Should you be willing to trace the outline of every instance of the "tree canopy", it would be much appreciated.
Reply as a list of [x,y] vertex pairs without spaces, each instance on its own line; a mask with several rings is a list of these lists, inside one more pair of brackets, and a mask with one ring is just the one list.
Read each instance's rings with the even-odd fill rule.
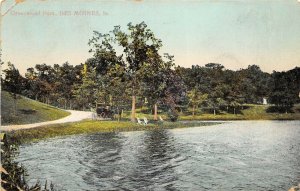
[[267,99],[269,103],[273,104],[280,110],[289,111],[294,104],[299,103],[300,81],[300,67],[288,71],[280,72],[275,71],[271,74],[262,71],[258,65],[251,65],[246,68],[235,71],[227,69],[220,63],[209,63],[203,66],[196,65],[186,68],[175,65],[175,57],[167,53],[161,55],[162,41],[156,37],[144,22],[143,22],[136,24],[129,23],[124,31],[120,26],[115,26],[110,32],[102,33],[95,31],[89,42],[91,57],[82,64],[75,66],[68,62],[53,65],[41,64],[28,68],[24,78],[12,63],[8,63],[8,67],[1,77],[1,87],[14,95],[19,94],[59,107],[67,109],[88,109],[93,108],[99,103],[124,109],[131,109],[131,120],[135,121],[135,112],[137,105],[147,104],[148,108],[153,108],[154,117],[157,121],[157,107],[165,108],[175,116],[177,111],[191,108],[193,116],[196,112],[208,112],[218,114],[221,110],[235,114],[245,104],[262,104],[262,99]]

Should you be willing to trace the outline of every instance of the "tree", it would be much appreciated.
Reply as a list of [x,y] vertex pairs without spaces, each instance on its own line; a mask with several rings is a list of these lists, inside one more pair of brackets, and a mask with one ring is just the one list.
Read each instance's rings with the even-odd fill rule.
[[26,88],[24,92],[24,96],[25,95],[30,98],[32,98],[36,100],[38,99],[39,92],[38,75],[35,71],[34,68],[30,67],[31,68],[28,68],[26,73],[25,74],[25,78],[27,79]]
[[296,68],[287,72],[275,72],[275,70],[272,74],[273,85],[271,93],[269,98],[270,102],[276,105],[280,110],[284,109],[286,113],[292,108],[295,103],[299,102],[300,82],[300,67]]
[[97,97],[103,97],[102,92],[100,92],[98,87],[99,87],[97,83],[98,82],[96,74],[96,70],[89,72],[84,76],[81,84],[78,84],[74,86],[74,89],[72,93],[73,93],[76,99],[78,107],[81,107],[83,111],[84,110],[88,107],[89,107],[91,103],[95,103]]
[[189,91],[187,95],[189,99],[189,103],[192,107],[192,114],[194,117],[195,113],[196,108],[197,108],[203,103],[207,100],[208,96],[208,94],[201,94],[198,89],[197,87],[195,88],[190,91]]
[[20,75],[19,70],[15,68],[15,67],[12,63],[8,62],[8,69],[4,70],[4,73],[5,77],[3,81],[3,88],[9,92],[12,96],[14,100],[14,115],[18,114],[17,113],[17,94],[21,94],[22,91],[24,86],[23,87],[25,79]]
[[263,97],[267,97],[270,91],[269,81],[270,79],[270,75],[261,71],[260,67],[256,65],[249,65],[247,69],[243,69],[239,71],[235,72],[237,73],[235,74],[239,76],[239,80],[236,84],[240,86],[239,87],[240,96],[244,97],[246,103],[253,103],[255,104],[261,102]]
[[150,50],[149,49],[148,54],[149,59],[147,61],[139,71],[138,74],[140,80],[141,90],[142,95],[146,97],[148,102],[151,106],[154,106],[154,120],[158,120],[158,106],[163,100],[165,96],[165,91],[167,88],[167,79],[168,79],[171,68],[175,65],[174,63],[173,56],[168,55],[170,54],[165,54],[164,56],[166,60],[165,62],[156,50]]
[[118,113],[118,120],[120,120],[121,114],[121,112],[130,100],[128,95],[130,94],[127,90],[127,83],[125,73],[125,67],[122,65],[116,65],[112,67],[111,67],[106,75],[107,79],[107,84],[106,88],[108,92],[109,96],[109,104],[115,108],[115,113]]
[[208,106],[213,109],[214,116],[215,114],[216,116],[216,111],[220,109],[220,106],[222,102],[223,104],[224,90],[222,85],[224,82],[224,66],[223,66],[220,64],[212,63],[210,63],[205,65],[205,70],[206,72],[204,78],[205,76],[205,81],[207,85],[206,90],[208,94]]
[[41,101],[47,104],[51,104],[52,102],[52,100],[51,99],[56,92],[55,91],[55,85],[56,77],[56,73],[54,69],[50,65],[42,64],[37,64],[35,67],[37,75],[36,82],[36,83],[38,86],[38,96],[40,97],[40,101]]
[[67,62],[66,62],[61,65],[63,66],[55,65],[54,64],[54,68],[56,75],[56,76],[54,88],[55,93],[56,93],[63,104],[65,109],[67,108],[67,104],[68,104],[71,110],[71,101],[74,95],[73,94],[73,89],[74,84],[80,83],[81,81],[78,77],[79,73],[78,69],[71,65]]
[[148,56],[149,54],[149,59],[147,63],[142,67],[138,73],[142,90],[141,91],[142,95],[146,97],[149,104],[154,107],[154,120],[158,120],[158,106],[163,105],[167,106],[172,112],[174,114],[178,103],[182,101],[183,97],[185,97],[185,88],[184,83],[179,74],[173,68],[175,65],[174,60],[174,56],[168,55],[170,54],[165,53],[163,58],[156,52],[149,51]]
[[[89,41],[89,45],[92,46],[91,52],[93,52],[95,58],[106,58],[101,62],[101,66],[105,68],[110,65],[118,63],[123,64],[125,68],[125,71],[130,88],[132,100],[131,119],[133,121],[135,121],[135,113],[136,97],[139,93],[140,87],[140,80],[138,75],[139,71],[148,60],[149,58],[148,51],[156,52],[160,49],[161,45],[161,41],[155,37],[152,31],[148,29],[146,24],[143,21],[142,23],[134,25],[131,23],[127,24],[128,29],[128,33],[122,31],[120,26],[115,26],[113,31],[109,34],[102,34],[98,32],[94,32],[94,37]],[[122,56],[116,56],[116,52],[113,45],[117,45],[122,51]]]
[[[166,87],[163,92],[164,94],[162,101],[162,103],[163,103],[169,107],[169,116],[171,120],[172,121],[176,121],[178,116],[177,112],[176,107],[180,106],[184,101],[186,97],[186,91],[187,93],[186,87],[183,80],[177,71],[178,70],[171,70],[170,68],[166,74]],[[172,62],[172,61],[173,60],[169,61]]]

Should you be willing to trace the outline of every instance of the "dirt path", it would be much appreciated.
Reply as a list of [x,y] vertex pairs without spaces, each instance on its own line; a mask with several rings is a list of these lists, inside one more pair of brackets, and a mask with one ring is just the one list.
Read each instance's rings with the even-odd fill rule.
[[34,128],[40,126],[63,123],[80,121],[84,119],[88,119],[92,117],[92,112],[81,111],[69,110],[65,110],[71,113],[69,116],[56,120],[43,122],[30,124],[18,125],[14,125],[2,126],[0,127],[0,131],[8,131],[24,129]]

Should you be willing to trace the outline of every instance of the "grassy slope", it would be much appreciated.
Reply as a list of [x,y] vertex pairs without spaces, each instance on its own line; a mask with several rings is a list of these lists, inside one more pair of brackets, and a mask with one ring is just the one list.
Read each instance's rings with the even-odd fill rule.
[[[58,119],[69,115],[69,112],[64,111],[48,105],[27,98],[22,96],[18,96],[17,103],[17,115],[14,115],[14,110],[13,112],[14,105],[14,101],[12,97],[9,93],[5,91],[1,91],[1,121],[2,125],[21,124],[26,124],[46,121]],[[35,110],[35,112],[30,113],[22,112],[22,108],[24,110]]]
[[174,123],[170,122],[156,123],[158,124],[151,123],[146,126],[126,121],[119,121],[121,122],[113,121],[101,121],[86,120],[78,122],[51,125],[31,129],[20,130],[13,132],[8,133],[8,136],[12,138],[13,140],[17,140],[19,143],[23,143],[52,137],[59,136],[71,135],[76,134],[95,133],[100,132],[117,132],[124,131],[145,130],[163,128],[175,128],[186,127],[205,126],[218,124],[220,123],[208,122],[191,122],[187,123],[177,122]]
[[286,113],[288,114],[282,113],[267,113],[266,110],[267,110],[269,106],[265,105],[258,105],[248,104],[249,108],[248,109],[242,110],[242,113],[236,115],[228,113],[220,114],[216,115],[210,114],[205,114],[194,116],[180,116],[180,120],[300,120],[300,114],[299,110],[300,106],[298,105],[297,105],[293,108],[294,112],[295,113]]

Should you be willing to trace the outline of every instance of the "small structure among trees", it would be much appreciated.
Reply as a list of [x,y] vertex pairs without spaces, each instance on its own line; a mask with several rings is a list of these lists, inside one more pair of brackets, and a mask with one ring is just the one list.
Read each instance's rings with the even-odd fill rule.
[[263,105],[267,105],[268,104],[267,100],[268,99],[264,97],[262,103]]

